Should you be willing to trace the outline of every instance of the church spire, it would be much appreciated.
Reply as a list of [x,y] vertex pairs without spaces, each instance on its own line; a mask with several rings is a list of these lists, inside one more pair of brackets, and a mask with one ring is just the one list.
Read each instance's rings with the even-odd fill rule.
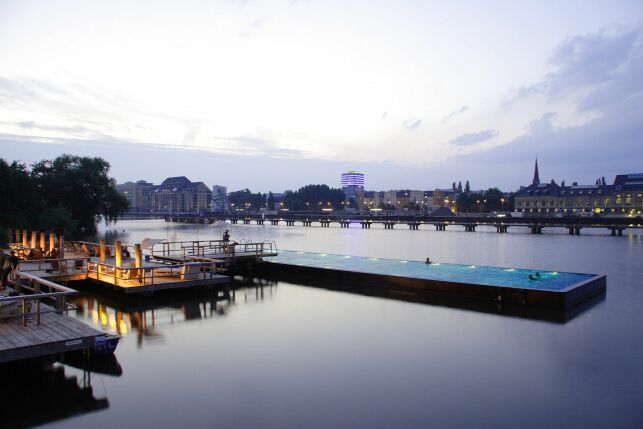
[[539,177],[538,166],[537,157],[535,163],[534,175],[532,183],[534,185],[538,185],[540,182]]

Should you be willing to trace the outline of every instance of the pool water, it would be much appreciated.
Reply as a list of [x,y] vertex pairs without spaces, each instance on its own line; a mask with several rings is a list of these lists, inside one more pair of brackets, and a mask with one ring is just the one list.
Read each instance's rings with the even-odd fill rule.
[[[520,268],[513,268],[471,265],[449,264],[434,262],[429,264],[419,261],[364,257],[299,251],[281,250],[278,256],[266,258],[266,261],[293,265],[385,275],[456,282],[482,285],[553,291],[562,291],[578,283],[595,276],[594,274],[534,270]],[[533,280],[529,276],[535,277],[537,272],[540,276]]]

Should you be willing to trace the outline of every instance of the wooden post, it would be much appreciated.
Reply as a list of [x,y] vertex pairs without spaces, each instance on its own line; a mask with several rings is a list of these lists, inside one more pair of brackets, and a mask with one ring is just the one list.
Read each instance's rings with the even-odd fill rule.
[[64,236],[61,234],[59,237],[58,246],[59,244],[59,257],[60,259],[64,259]]
[[27,247],[28,243],[28,232],[27,230],[23,230],[22,235],[22,243],[23,247]]
[[134,276],[135,278],[139,278],[140,275],[142,280],[142,278],[141,273],[142,275],[142,270],[139,269],[142,268],[142,256],[141,245],[139,244],[135,244],[134,248],[135,256],[135,266],[137,269]]
[[19,229],[15,229],[15,242],[16,244],[20,243],[21,239],[21,234]]
[[99,250],[100,252],[100,261],[101,263],[105,263],[106,259],[106,253],[105,240],[100,240]]
[[36,248],[37,242],[37,233],[36,231],[32,231],[31,234],[31,243],[30,241],[31,248]]
[[115,246],[115,266],[117,267],[121,267],[122,265],[122,248],[121,241],[116,241]]
[[44,253],[46,250],[46,235],[44,231],[41,231],[40,236],[40,248]]
[[55,242],[56,240],[55,233],[51,232],[49,236],[49,252],[51,253],[55,248]]

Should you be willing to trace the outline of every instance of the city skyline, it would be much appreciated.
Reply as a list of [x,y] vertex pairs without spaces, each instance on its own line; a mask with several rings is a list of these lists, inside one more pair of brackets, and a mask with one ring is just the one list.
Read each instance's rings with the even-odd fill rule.
[[542,180],[592,183],[597,177],[640,172],[640,140],[643,130],[639,112],[643,110],[642,4],[635,2],[580,2],[525,4],[498,2],[478,6],[471,4],[364,3],[231,1],[209,4],[156,2],[152,4],[112,3],[105,5],[56,3],[4,2],[0,7],[0,144],[3,158],[29,163],[67,153],[102,157],[112,164],[112,175],[120,182],[144,179],[157,183],[169,176],[189,176],[210,183],[226,183],[230,189],[270,190],[295,188],[310,183],[334,183],[340,172],[359,169],[368,175],[369,189],[418,189],[449,186],[453,181],[470,180],[473,188],[514,190],[529,181],[534,158],[540,159]]

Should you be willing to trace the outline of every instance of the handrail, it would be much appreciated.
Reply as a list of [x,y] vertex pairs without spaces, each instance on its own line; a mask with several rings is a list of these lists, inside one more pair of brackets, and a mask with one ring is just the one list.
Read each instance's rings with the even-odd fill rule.
[[[106,279],[110,279],[114,285],[129,285],[133,282],[143,285],[155,285],[155,279],[161,278],[184,277],[203,273],[211,279],[216,275],[218,262],[217,261],[187,262],[180,264],[168,264],[163,266],[121,267],[112,264],[90,261],[87,268],[88,274],[95,274],[97,280]],[[191,271],[198,268],[197,272]]]
[[[23,326],[27,326],[28,320],[28,315],[32,312],[28,302],[35,301],[36,305],[36,323],[40,326],[41,314],[46,313],[68,311],[70,306],[65,301],[65,296],[77,293],[75,290],[21,271],[17,270],[13,272],[15,277],[11,282],[17,292],[24,288],[32,293],[28,295],[23,294],[14,296],[0,297],[0,302],[4,302],[8,303],[17,301],[21,303],[19,318],[21,316]],[[40,303],[44,299],[51,299],[55,299],[54,310],[48,310],[42,311]],[[19,281],[23,279],[29,280],[29,285],[23,284]],[[49,288],[49,292],[41,292],[41,287]],[[2,317],[7,318],[18,317],[14,315]]]

